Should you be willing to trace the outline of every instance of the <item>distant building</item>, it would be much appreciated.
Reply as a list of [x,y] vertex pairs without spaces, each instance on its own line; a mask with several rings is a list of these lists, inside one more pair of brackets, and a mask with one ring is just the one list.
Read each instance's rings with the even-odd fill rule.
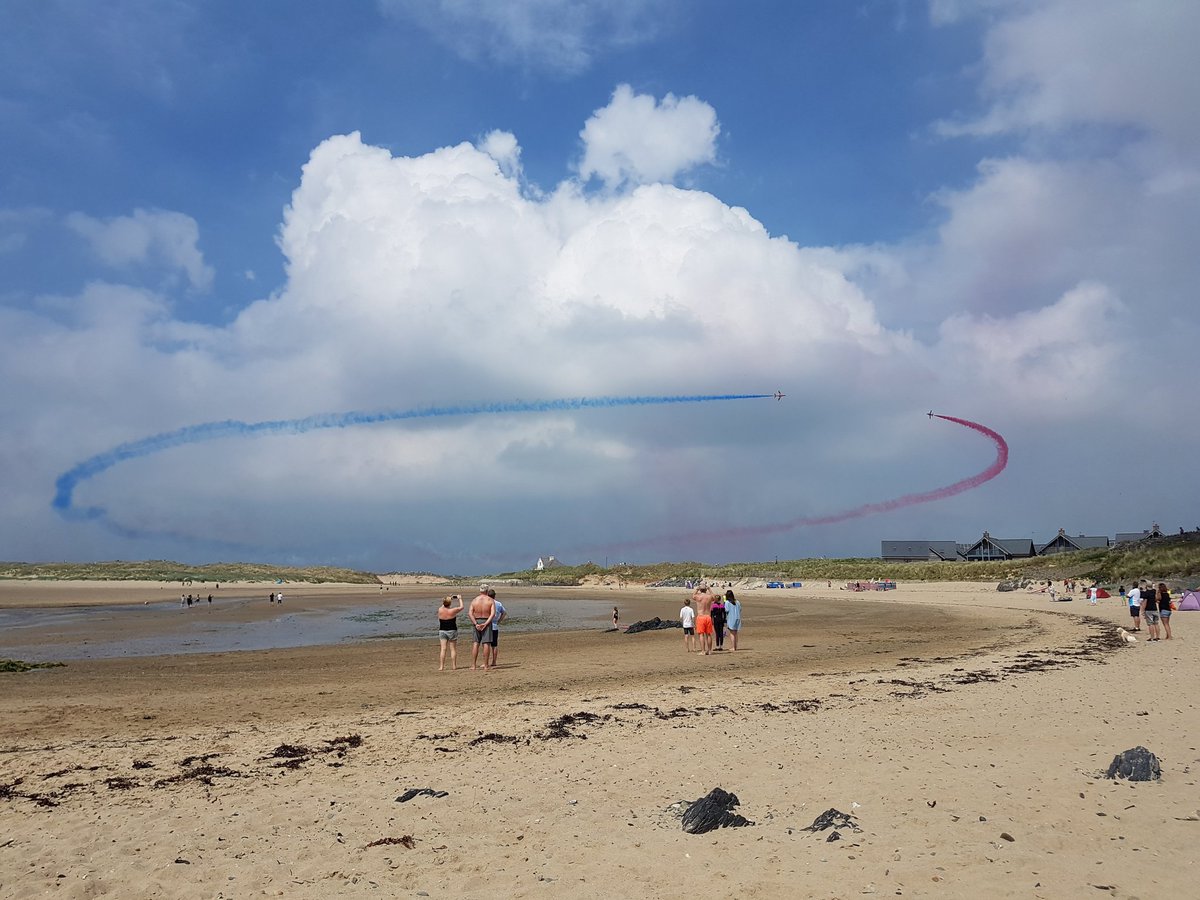
[[1104,549],[1111,545],[1107,536],[1090,536],[1080,535],[1072,537],[1066,534],[1064,529],[1060,528],[1055,538],[1037,550],[1037,555],[1051,555],[1059,553],[1090,549]]
[[895,562],[956,561],[962,559],[960,552],[962,546],[955,541],[899,540],[883,540],[881,544],[881,556],[884,561]]
[[981,539],[967,549],[963,556],[968,561],[984,561],[1007,560],[1033,557],[1036,553],[1032,539],[1023,538],[1000,539],[991,537],[989,532],[985,531]]
[[538,572],[549,568],[557,567],[563,565],[552,555],[538,558],[535,568]]
[[1150,530],[1146,530],[1141,532],[1123,533],[1118,532],[1115,537],[1116,544],[1128,543],[1153,537],[1161,537],[1164,535],[1156,522]]

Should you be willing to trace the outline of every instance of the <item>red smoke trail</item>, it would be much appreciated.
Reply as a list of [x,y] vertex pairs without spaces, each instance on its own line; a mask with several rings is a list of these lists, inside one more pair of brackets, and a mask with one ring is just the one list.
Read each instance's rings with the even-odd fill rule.
[[828,525],[948,498],[979,486],[997,477],[1007,467],[1009,450],[1006,440],[997,432],[981,424],[952,416],[932,414],[930,418],[937,418],[958,424],[984,435],[992,440],[996,448],[996,457],[990,466],[978,473],[949,485],[924,492],[866,504],[846,510],[821,516],[803,517],[779,523],[728,528],[717,531],[688,533],[647,540],[626,542],[604,548],[608,551],[633,549],[648,544],[663,544],[762,536],[781,533],[808,526]]

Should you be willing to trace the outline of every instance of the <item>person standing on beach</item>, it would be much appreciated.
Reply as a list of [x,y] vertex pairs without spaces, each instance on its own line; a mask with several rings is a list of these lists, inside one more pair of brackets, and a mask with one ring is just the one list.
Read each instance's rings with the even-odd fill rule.
[[711,613],[713,598],[709,591],[708,586],[704,585],[697,589],[692,598],[696,605],[697,610],[696,629],[701,651],[706,655],[711,655],[713,644],[714,625]]
[[474,627],[474,642],[472,652],[472,671],[477,670],[480,645],[484,645],[484,657],[483,668],[486,673],[490,670],[490,646],[492,639],[491,625],[495,615],[495,605],[486,588],[481,588],[479,595],[471,602],[468,614]]
[[613,625],[614,629],[619,628],[619,612],[618,608],[614,605],[613,612]]
[[439,671],[444,671],[444,665],[447,649],[449,647],[453,671],[456,670],[456,645],[458,633],[457,622],[457,614],[465,608],[459,595],[453,595],[442,599],[441,606],[438,610],[438,629],[440,646]]
[[1155,642],[1159,640],[1159,625],[1160,619],[1158,608],[1157,592],[1154,587],[1142,581],[1139,585],[1141,596],[1141,608],[1142,618],[1146,622],[1149,635],[1148,642]]
[[686,652],[690,653],[694,650],[696,613],[692,605],[692,600],[688,598],[684,600],[684,604],[680,611],[680,621],[683,633],[683,641]]
[[738,637],[741,625],[741,606],[731,589],[726,591],[725,600],[726,618],[725,625],[731,637],[732,651],[736,652],[738,648]]
[[1126,596],[1130,614],[1133,621],[1133,631],[1140,631],[1141,615],[1141,594],[1137,583],[1131,585],[1127,595]]
[[715,650],[720,651],[724,651],[724,646],[726,619],[726,610],[723,596],[718,593],[714,596],[711,608],[711,614],[714,628]]
[[492,625],[492,642],[490,647],[491,661],[492,667],[498,667],[498,650],[499,628],[500,623],[506,619],[506,611],[503,605],[496,597],[496,592],[489,588],[487,593],[494,603],[494,615]]
[[1172,612],[1170,594],[1165,583],[1160,582],[1157,589],[1158,607],[1159,614],[1166,640],[1172,639],[1170,621]]

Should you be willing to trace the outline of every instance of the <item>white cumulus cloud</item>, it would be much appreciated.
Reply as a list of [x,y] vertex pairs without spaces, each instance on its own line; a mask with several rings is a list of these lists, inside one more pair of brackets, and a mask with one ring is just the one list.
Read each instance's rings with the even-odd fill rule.
[[715,110],[707,103],[693,96],[681,97],[668,93],[661,101],[649,95],[636,94],[630,86],[624,84],[617,87],[609,104],[592,114],[581,133],[584,151],[577,168],[583,181],[595,177],[610,187],[631,184],[670,182],[680,174],[699,165],[716,162],[716,142],[720,129]]

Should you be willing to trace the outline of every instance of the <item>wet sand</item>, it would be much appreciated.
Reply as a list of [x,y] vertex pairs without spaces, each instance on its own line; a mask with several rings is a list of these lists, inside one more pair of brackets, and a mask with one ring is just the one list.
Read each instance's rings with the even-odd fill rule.
[[[743,593],[746,621],[738,654],[686,655],[677,630],[628,635],[593,630],[503,636],[499,670],[436,672],[436,641],[403,640],[273,651],[90,661],[0,678],[0,790],[0,895],[228,897],[429,896],[630,897],[822,896],[1148,897],[1187,894],[1199,796],[1191,771],[1200,760],[1189,734],[1199,722],[1185,691],[1145,704],[1129,684],[1171,684],[1173,674],[1197,663],[1183,615],[1175,642],[1114,649],[1115,626],[1128,618],[1116,599],[1096,608],[969,585],[902,586],[899,591],[865,596],[818,589]],[[737,794],[750,827],[687,835],[670,808],[719,786]],[[569,596],[621,606],[622,621],[677,614],[683,591],[574,589]],[[1131,785],[1097,778],[1117,751],[1145,744],[1163,759],[1163,782]],[[833,842],[803,829],[830,806],[855,815],[862,829]],[[407,790],[447,791],[396,802]],[[469,664],[470,643],[460,639],[460,665]]]

